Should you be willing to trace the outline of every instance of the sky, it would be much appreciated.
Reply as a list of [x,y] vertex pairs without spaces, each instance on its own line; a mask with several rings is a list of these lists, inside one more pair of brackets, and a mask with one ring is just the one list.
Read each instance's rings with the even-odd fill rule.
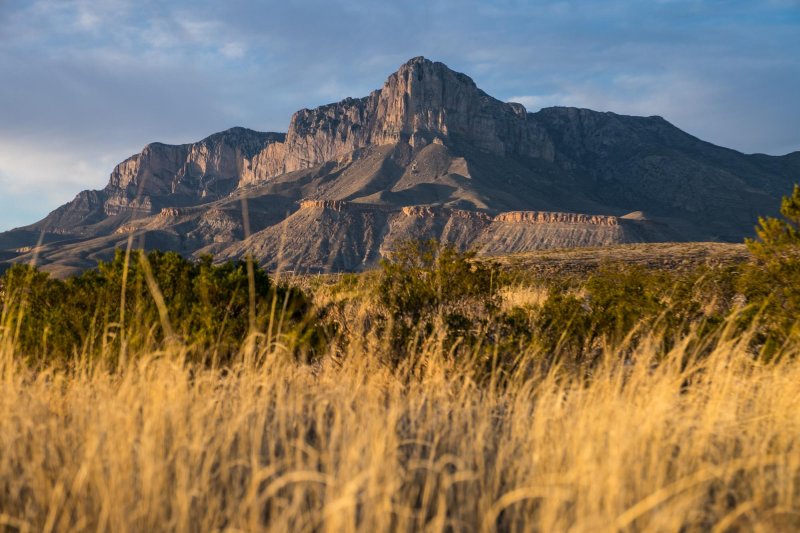
[[35,222],[82,190],[103,188],[115,164],[137,152],[148,142],[188,143],[236,125],[263,131],[286,131],[293,111],[370,93],[406,60],[421,54],[471,76],[483,90],[501,100],[521,102],[532,112],[551,105],[567,105],[634,115],[660,115],[682,129],[705,140],[747,153],[783,154],[800,149],[800,0],[675,0],[539,1],[411,0],[380,2],[372,0],[258,1],[236,0],[0,0],[0,231]]

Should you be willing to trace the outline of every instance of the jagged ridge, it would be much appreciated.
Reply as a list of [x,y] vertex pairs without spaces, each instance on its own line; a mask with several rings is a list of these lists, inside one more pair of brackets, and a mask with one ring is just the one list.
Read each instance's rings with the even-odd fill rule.
[[[175,249],[188,254],[215,253],[220,259],[254,253],[264,264],[276,266],[280,257],[292,257],[293,269],[348,269],[369,267],[402,239],[435,237],[491,254],[547,247],[582,246],[626,242],[677,240],[738,240],[751,231],[757,215],[772,213],[800,170],[800,152],[782,157],[747,155],[706,143],[679,130],[660,117],[632,117],[573,108],[549,108],[529,114],[521,104],[499,102],[478,88],[471,78],[419,56],[404,64],[370,95],[294,113],[286,134],[232,128],[195,143],[175,146],[153,143],[117,166],[103,191],[85,191],[35,225],[0,234],[0,256],[25,261],[30,253],[17,251],[35,245],[44,231],[39,258],[63,273],[87,267],[125,241],[130,232],[144,238],[145,245]],[[249,206],[248,225],[241,210],[243,198]]]

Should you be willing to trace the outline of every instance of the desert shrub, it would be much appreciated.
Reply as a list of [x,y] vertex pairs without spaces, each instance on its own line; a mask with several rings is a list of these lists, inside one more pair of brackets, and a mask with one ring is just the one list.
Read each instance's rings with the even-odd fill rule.
[[[2,298],[2,331],[5,338],[14,340],[16,345],[25,347],[28,354],[37,356],[46,351],[54,344],[60,343],[62,339],[73,344],[80,342],[73,327],[76,320],[75,315],[65,315],[59,311],[64,299],[64,284],[28,265],[13,265],[4,274],[0,283]],[[89,316],[87,323],[92,322]]]
[[589,276],[579,287],[573,287],[568,284],[556,284],[547,299],[537,311],[534,323],[536,331],[534,337],[543,353],[557,359],[567,356],[572,360],[585,359],[591,354],[596,355],[603,344],[617,345],[633,334],[635,329],[644,330],[653,324],[665,307],[662,279],[657,275],[641,268],[609,264]]
[[553,292],[536,312],[534,324],[536,329],[535,338],[544,352],[548,354],[570,353],[575,354],[581,353],[590,339],[592,327],[590,312],[584,301],[574,295],[558,290]]
[[491,264],[474,261],[475,252],[461,252],[452,246],[442,245],[435,241],[411,242],[402,243],[390,258],[381,262],[381,275],[378,287],[379,300],[391,323],[391,335],[396,345],[402,345],[415,338],[418,333],[431,334],[435,325],[443,326],[450,337],[464,337],[473,329],[474,322],[469,315],[488,316],[497,308],[496,291],[493,285],[495,273]]
[[481,298],[486,305],[493,304],[492,285],[493,271],[487,264],[474,262],[475,252],[460,252],[452,246],[442,245],[435,241],[411,242],[404,243],[392,254],[391,258],[382,262],[382,275],[379,290],[381,301],[393,316],[398,319],[407,317],[416,320],[429,313],[441,309],[442,305],[469,298]]
[[532,337],[542,352],[556,359],[568,358],[583,365],[596,358],[604,347],[612,347],[619,353],[624,353],[623,344],[631,351],[643,337],[659,338],[661,352],[665,353],[694,328],[696,340],[716,333],[730,310],[735,293],[735,273],[729,268],[700,267],[688,272],[673,272],[620,264],[606,264],[577,285],[573,280],[553,284],[547,299],[534,312]]
[[737,272],[733,267],[700,267],[687,271],[669,271],[622,264],[606,264],[584,277],[565,276],[561,279],[542,281],[547,297],[539,303],[508,308],[501,307],[498,295],[511,278],[496,272],[494,265],[477,260],[473,253],[462,253],[434,242],[406,243],[383,265],[377,289],[392,344],[392,355],[399,359],[422,338],[444,333],[446,351],[457,342],[461,353],[468,353],[474,361],[490,364],[492,372],[511,372],[520,353],[531,349],[540,354],[539,360],[547,367],[558,360],[582,367],[594,364],[604,349],[611,348],[623,353],[632,352],[643,338],[659,339],[661,353],[665,354],[692,330],[696,339],[704,339],[718,332],[735,300]]
[[756,231],[756,239],[748,239],[746,243],[753,257],[752,263],[745,269],[738,283],[738,288],[749,304],[746,310],[746,316],[756,322],[758,344],[762,356],[768,359],[778,354],[790,339],[800,339],[800,257],[800,185],[795,185],[791,196],[783,198],[780,211],[781,218],[760,218]]
[[[98,352],[111,353],[107,344],[130,350],[145,349],[154,345],[177,342],[189,348],[197,359],[225,362],[239,351],[245,338],[251,333],[269,332],[307,358],[322,349],[325,337],[319,325],[310,299],[301,289],[274,285],[265,271],[254,266],[249,274],[246,261],[233,261],[214,266],[210,256],[192,262],[173,252],[132,252],[128,260],[120,250],[111,261],[99,263],[98,268],[64,281],[57,280],[29,266],[13,266],[2,278],[5,331],[14,336],[16,347],[28,356],[67,359]],[[159,299],[163,300],[163,307],[159,309]]]
[[618,343],[636,327],[642,326],[644,321],[650,322],[664,310],[665,306],[663,299],[664,280],[659,276],[640,267],[612,268],[608,266],[589,279],[586,285],[592,325],[595,335],[605,336],[614,343]]

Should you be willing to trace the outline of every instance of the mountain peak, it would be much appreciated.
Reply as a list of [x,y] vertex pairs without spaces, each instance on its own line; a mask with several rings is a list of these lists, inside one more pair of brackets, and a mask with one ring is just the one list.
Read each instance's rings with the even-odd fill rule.
[[[97,257],[108,257],[116,246],[124,246],[130,233],[147,237],[148,245],[193,254],[213,253],[223,258],[250,255],[273,267],[278,257],[307,269],[359,269],[372,264],[401,240],[439,238],[463,247],[478,247],[486,253],[521,251],[550,246],[592,246],[645,240],[738,239],[752,229],[757,214],[768,214],[800,168],[800,153],[778,159],[744,155],[704,143],[657,117],[635,117],[559,106],[529,113],[519,104],[502,102],[482,91],[470,77],[418,55],[398,67],[377,90],[362,98],[352,98],[295,113],[286,134],[232,128],[187,145],[152,144],[115,167],[105,190],[85,191],[38,223],[11,234],[0,234],[0,251],[20,261],[28,261],[24,247],[36,245],[40,231],[48,231],[49,247],[37,254],[38,259],[72,269],[91,266]],[[246,240],[240,199],[247,196],[251,237]],[[649,214],[646,218],[621,216],[638,210]]]
[[521,105],[504,103],[491,97],[481,90],[469,76],[452,70],[444,64],[419,56],[409,60],[388,77],[382,88],[361,99],[350,98],[314,109],[303,109],[294,114],[287,134],[284,171],[292,171],[310,167],[342,156],[357,149],[371,145],[409,144],[415,150],[437,140],[445,144],[467,143],[481,150],[501,156],[516,154],[538,157],[552,153],[549,146],[536,131],[530,136],[526,110]]
[[384,86],[391,85],[399,79],[405,80],[408,85],[409,93],[425,89],[437,91],[445,89],[444,85],[456,86],[463,85],[469,90],[479,90],[473,80],[467,75],[453,70],[443,63],[430,60],[422,56],[417,56],[404,63],[396,72],[389,76]]
[[426,63],[431,64],[434,62],[422,56],[417,56],[410,59],[404,63],[404,66],[409,66],[417,64],[422,64]]

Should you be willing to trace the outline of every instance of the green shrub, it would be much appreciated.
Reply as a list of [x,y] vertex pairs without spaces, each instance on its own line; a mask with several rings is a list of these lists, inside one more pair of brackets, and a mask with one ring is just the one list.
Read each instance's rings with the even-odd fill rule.
[[245,338],[252,332],[271,333],[304,357],[311,356],[322,348],[324,337],[309,299],[300,289],[274,285],[265,271],[254,266],[249,274],[247,261],[234,261],[214,266],[209,256],[193,263],[174,252],[132,252],[127,261],[124,252],[118,251],[112,261],[99,263],[98,268],[64,281],[57,280],[31,267],[15,265],[1,278],[4,331],[14,336],[16,350],[33,358],[59,358],[67,360],[84,354],[111,353],[104,346],[111,344],[122,350],[123,342],[128,351],[168,342],[179,342],[188,347],[197,359],[224,363],[239,351]]
[[718,331],[734,300],[737,272],[730,268],[699,267],[688,271],[675,272],[621,264],[606,264],[583,279],[568,276],[546,282],[548,297],[539,305],[502,309],[498,295],[508,276],[498,275],[493,265],[476,260],[474,253],[460,253],[455,249],[432,242],[405,243],[389,260],[383,262],[378,292],[387,320],[393,356],[400,359],[420,339],[445,332],[445,351],[457,343],[460,352],[485,362],[492,371],[511,372],[521,352],[533,349],[541,354],[540,361],[546,365],[559,361],[582,367],[591,366],[605,347],[633,348],[645,337],[658,338],[663,354],[693,329],[704,339]]
[[757,239],[748,239],[746,243],[753,257],[753,262],[745,270],[738,283],[738,289],[746,298],[749,305],[747,311],[749,317],[756,321],[758,342],[762,356],[768,359],[778,354],[787,341],[800,339],[800,243],[800,185],[795,185],[791,196],[783,198],[780,211],[781,218],[760,218],[756,229]]
[[694,327],[703,336],[714,334],[732,306],[735,274],[728,268],[700,267],[688,272],[673,272],[620,264],[606,264],[580,284],[572,282],[556,284],[551,288],[549,297],[535,313],[533,338],[543,352],[556,359],[567,357],[574,360],[593,359],[604,346],[613,346],[619,351],[624,343],[633,348],[645,335],[655,334],[660,341],[663,354],[670,349],[676,340],[684,336]]
[[534,337],[544,353],[551,355],[566,353],[576,355],[582,353],[591,339],[592,335],[592,323],[589,309],[583,300],[564,291],[557,290],[553,292],[536,312],[534,323],[535,329]]
[[378,287],[379,300],[389,317],[392,327],[391,336],[397,346],[416,340],[418,334],[431,334],[436,325],[446,328],[448,336],[454,339],[468,336],[473,332],[475,323],[468,315],[477,315],[486,318],[496,310],[495,271],[490,264],[475,261],[475,252],[460,252],[452,246],[442,245],[434,241],[404,243],[387,259],[381,262],[381,275]]
[[392,254],[390,259],[382,261],[382,275],[379,288],[380,300],[396,318],[405,317],[417,319],[426,314],[439,309],[442,305],[467,298],[483,298],[489,304],[492,299],[492,288],[493,270],[485,264],[474,262],[475,252],[460,252],[452,246],[441,245],[435,241],[416,242],[412,241],[404,243]]

